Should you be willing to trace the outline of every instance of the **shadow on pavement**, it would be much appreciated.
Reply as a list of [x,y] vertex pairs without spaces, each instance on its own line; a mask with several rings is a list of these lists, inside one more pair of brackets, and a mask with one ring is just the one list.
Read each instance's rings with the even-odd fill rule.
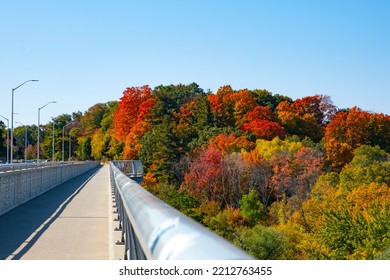
[[[44,232],[63,211],[72,200],[82,189],[85,185],[99,170],[102,166],[99,166],[62,184],[14,209],[0,217],[0,259],[20,259],[34,244]],[[19,252],[15,252],[21,245],[25,245]],[[33,238],[29,239],[30,235]]]

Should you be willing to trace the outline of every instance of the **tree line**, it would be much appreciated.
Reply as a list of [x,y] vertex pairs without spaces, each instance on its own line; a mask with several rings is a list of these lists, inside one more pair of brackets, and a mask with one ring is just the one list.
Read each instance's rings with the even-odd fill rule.
[[[390,258],[390,116],[366,111],[356,108],[338,109],[327,95],[316,95],[295,99],[263,90],[233,89],[228,85],[220,87],[216,93],[205,91],[196,84],[161,85],[152,89],[148,86],[126,88],[120,100],[92,106],[84,113],[79,112],[54,117],[51,123],[42,126],[41,157],[52,158],[53,131],[56,160],[66,159],[88,160],[141,159],[146,172],[142,185],[160,198],[260,259],[369,259]],[[24,146],[24,127],[17,127],[15,131],[15,158],[23,158]],[[36,155],[36,127],[32,126],[28,128],[28,158]],[[5,125],[0,123],[2,143],[0,153],[5,155]]]

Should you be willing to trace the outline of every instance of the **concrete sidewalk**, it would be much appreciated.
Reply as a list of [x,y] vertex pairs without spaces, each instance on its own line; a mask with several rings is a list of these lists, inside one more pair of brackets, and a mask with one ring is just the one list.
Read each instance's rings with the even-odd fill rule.
[[109,183],[109,166],[105,165],[79,176],[0,217],[0,258],[4,259],[73,260],[86,260],[115,259],[112,236],[111,232],[112,224],[111,187]]

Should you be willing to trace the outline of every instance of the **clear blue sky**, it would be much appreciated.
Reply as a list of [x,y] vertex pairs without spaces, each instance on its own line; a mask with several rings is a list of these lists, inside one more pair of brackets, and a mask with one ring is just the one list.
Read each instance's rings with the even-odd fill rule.
[[146,85],[150,86],[197,82],[204,90],[210,89],[214,92],[222,85],[229,84],[235,89],[262,89],[296,98],[317,94],[328,94],[338,108],[357,106],[365,110],[390,114],[390,1],[342,0],[312,1],[287,0],[281,1],[264,1],[196,0],[191,1],[111,0],[65,0],[61,1],[43,0],[0,0],[0,114],[11,117],[11,89],[29,79],[39,79],[39,83],[29,83],[15,91],[15,120],[27,124],[37,123],[37,109],[53,99],[59,104],[51,104],[41,110],[41,124],[60,114],[86,110],[96,103],[119,100],[125,87]]

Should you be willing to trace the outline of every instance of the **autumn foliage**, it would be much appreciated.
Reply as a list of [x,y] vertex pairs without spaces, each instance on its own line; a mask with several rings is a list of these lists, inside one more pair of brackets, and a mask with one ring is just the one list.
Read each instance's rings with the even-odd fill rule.
[[140,142],[142,138],[145,134],[147,132],[151,129],[151,125],[146,121],[148,115],[155,101],[153,98],[149,98],[149,99],[141,103],[139,107],[138,114],[137,118],[126,137],[123,157],[125,159],[138,159],[138,152],[141,147],[142,146]]
[[209,146],[212,148],[216,148],[220,150],[224,153],[240,152],[242,150],[249,150],[253,149],[255,143],[249,142],[245,136],[240,136],[238,137],[234,135],[234,133],[229,134],[231,135],[224,134],[220,134],[214,138],[212,138],[211,137]]
[[254,96],[248,90],[244,90],[234,91],[231,86],[226,86],[220,87],[215,95],[209,95],[208,98],[210,103],[211,109],[219,124],[223,126],[240,124],[242,119],[245,114],[253,109],[256,105],[256,100]]
[[355,149],[366,144],[374,146],[377,145],[389,153],[390,149],[390,116],[382,114],[371,113],[362,110],[356,107],[354,107],[349,110],[339,112],[334,118],[332,122],[327,125],[325,134],[327,157],[333,168],[337,170],[341,170],[343,166],[352,160],[352,154]]
[[118,103],[118,109],[115,113],[114,121],[115,135],[119,140],[125,140],[132,127],[138,119],[139,109],[142,103],[150,98],[151,98],[151,91],[150,87],[146,86],[136,87],[127,88],[123,93],[123,95]]
[[[390,240],[387,236],[390,206],[388,202],[390,178],[389,168],[390,130],[389,116],[367,112],[355,107],[347,110],[338,110],[333,104],[329,96],[323,95],[308,96],[295,100],[263,90],[235,90],[229,85],[221,86],[215,94],[205,93],[195,84],[159,86],[153,92],[147,87],[127,89],[115,115],[115,136],[124,143],[123,158],[141,158],[146,166],[145,187],[190,216],[259,258],[288,259],[359,259],[376,258],[389,246]],[[131,103],[136,105],[130,114],[126,108]]]
[[[257,258],[280,259],[365,259],[384,258],[390,253],[390,192],[390,115],[368,112],[355,107],[338,111],[329,96],[319,94],[295,99],[265,90],[234,89],[229,85],[222,86],[214,93],[206,92],[195,83],[186,85],[160,85],[152,89],[148,85],[126,88],[119,101],[93,105],[84,113],[78,112],[53,119],[58,127],[54,128],[56,150],[61,150],[62,127],[71,122],[65,133],[65,144],[73,139],[71,154],[65,157],[83,160],[142,159],[146,173],[143,186],[187,215],[238,245]],[[52,149],[52,127],[49,123],[42,133],[42,155],[49,157]],[[22,150],[23,131],[15,129],[17,155]],[[34,157],[34,141],[30,139],[29,156]],[[3,125],[0,137],[6,135]],[[55,158],[60,159],[62,154],[56,153]]]

